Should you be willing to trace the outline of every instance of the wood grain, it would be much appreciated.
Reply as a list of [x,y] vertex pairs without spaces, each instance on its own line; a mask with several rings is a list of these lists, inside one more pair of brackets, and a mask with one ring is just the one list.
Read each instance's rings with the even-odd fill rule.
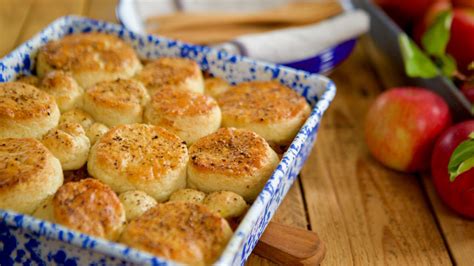
[[378,265],[382,264],[397,265],[451,265],[449,256],[416,176],[401,174],[388,170],[373,160],[369,154],[363,140],[363,121],[369,105],[384,86],[376,81],[366,56],[360,44],[349,60],[331,75],[338,87],[338,95],[323,120],[316,146],[306,164],[301,176],[311,224],[327,247],[327,253],[323,265]]
[[29,39],[50,23],[56,19],[62,16],[73,14],[77,14],[79,15],[83,13],[85,4],[85,0],[69,0],[65,1],[51,0],[35,0],[28,15],[27,19],[24,25],[20,36],[17,41],[17,45],[22,43]]
[[26,19],[30,9],[33,0],[26,0],[22,1],[14,0],[0,0],[0,30],[2,38],[0,42],[0,58],[10,52],[14,47],[23,25]]
[[465,219],[461,217],[452,211],[441,201],[436,193],[434,186],[429,175],[423,175],[423,184],[431,201],[437,219],[454,261],[456,265],[463,266],[470,266],[474,265],[474,258],[473,254],[474,250],[474,221]]
[[118,0],[88,0],[84,11],[84,15],[91,18],[96,19],[103,20],[115,23],[117,23],[117,19],[115,13],[115,7],[118,2]]
[[259,256],[254,254],[251,254],[247,260],[245,265],[248,266],[275,266],[279,264],[277,264]]

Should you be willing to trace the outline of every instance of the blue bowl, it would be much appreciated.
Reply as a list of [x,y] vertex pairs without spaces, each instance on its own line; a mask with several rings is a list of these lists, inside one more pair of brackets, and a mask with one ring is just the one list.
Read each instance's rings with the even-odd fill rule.
[[[173,1],[167,1],[162,0],[158,1],[138,0],[120,0],[116,7],[116,16],[119,22],[126,28],[135,32],[146,33],[145,26],[145,20],[149,17],[153,16],[161,12],[166,13],[168,10],[158,10],[161,8],[165,9],[174,5]],[[279,64],[306,71],[312,73],[327,73],[345,60],[351,54],[356,43],[356,39],[349,39],[326,49],[312,56],[293,62],[284,62]],[[340,0],[341,4],[345,10],[349,10],[353,9],[351,2],[347,0]],[[271,0],[267,0],[268,3],[271,4]]]

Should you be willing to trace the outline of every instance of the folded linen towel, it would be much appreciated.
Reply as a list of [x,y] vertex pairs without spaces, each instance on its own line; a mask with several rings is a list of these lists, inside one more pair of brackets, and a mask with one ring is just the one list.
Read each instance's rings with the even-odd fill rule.
[[364,11],[358,10],[346,12],[333,18],[311,25],[291,28],[264,33],[250,34],[241,36],[232,41],[213,46],[225,50],[230,53],[235,54],[242,54],[257,59],[278,63],[284,63],[293,62],[309,58],[321,52],[325,49],[354,38],[368,31],[369,25],[369,17]]

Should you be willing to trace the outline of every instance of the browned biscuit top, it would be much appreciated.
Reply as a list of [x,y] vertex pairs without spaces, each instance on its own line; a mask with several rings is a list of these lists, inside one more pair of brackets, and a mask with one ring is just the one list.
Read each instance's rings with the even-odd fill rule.
[[159,204],[146,212],[146,213],[134,220],[126,227],[122,236],[122,241],[131,246],[144,250],[153,254],[193,265],[212,263],[218,256],[227,243],[231,235],[231,230],[226,220],[213,213],[203,205],[179,201]]
[[147,94],[146,90],[141,83],[133,80],[118,79],[114,81],[103,81],[98,83],[86,90],[86,97],[90,97],[92,101],[105,107],[114,108],[129,108],[133,106],[140,106],[144,105],[149,96]]
[[173,89],[173,88],[168,87],[161,90],[159,90],[155,93],[149,106],[153,111],[161,114],[180,115],[192,116],[208,114],[213,108],[217,107],[217,102],[213,98],[200,94],[189,91]]
[[76,182],[69,182],[60,187],[53,199],[54,217],[55,221],[75,230],[95,236],[109,238],[114,235],[117,236],[120,229],[123,225],[124,219],[124,210],[119,199],[110,187],[95,179],[87,178]]
[[17,185],[24,183],[38,181],[36,178],[39,173],[45,169],[48,163],[48,156],[52,156],[45,146],[35,139],[29,138],[7,138],[3,139],[0,139],[0,192],[11,189]]
[[200,139],[190,147],[190,164],[200,171],[206,171],[210,173],[216,173],[238,177],[244,175],[251,175],[263,166],[267,157],[269,147],[265,140],[252,131],[232,128],[221,128],[216,132]]
[[27,84],[19,82],[7,82],[5,83],[0,83],[0,118],[19,119],[25,119],[50,116],[57,107],[54,98],[45,92],[38,89],[37,88]]
[[71,74],[69,72],[57,71],[52,71],[48,73],[47,73],[40,83],[41,89],[42,89],[49,93],[50,91],[54,91],[55,89],[60,88],[64,90],[65,91],[70,91],[74,89],[75,89],[74,86],[78,86],[76,82],[73,78]]
[[59,40],[50,41],[39,50],[46,61],[53,69],[69,71],[90,71],[94,70],[119,71],[126,69],[131,65],[135,65],[139,61],[132,47],[117,37],[103,33],[80,33],[66,36]]
[[200,69],[196,62],[185,58],[164,57],[155,60],[147,64],[137,75],[137,79],[139,80],[149,89],[161,88],[167,85],[179,85],[186,81],[189,78],[194,77],[200,74]]
[[181,166],[187,159],[187,148],[185,143],[175,135],[160,127],[156,126],[141,124],[130,124],[117,126],[111,129],[103,136],[98,141],[95,145],[95,167],[99,167],[108,171],[126,176],[129,181],[136,182],[140,182],[154,180],[159,180],[170,171],[174,170]]
[[254,81],[250,82],[243,82],[229,89],[218,97],[218,102],[224,116],[230,117],[235,120],[248,123],[253,122],[262,124],[276,122],[296,117],[308,107],[308,104],[303,97],[299,95],[293,90],[275,81]]

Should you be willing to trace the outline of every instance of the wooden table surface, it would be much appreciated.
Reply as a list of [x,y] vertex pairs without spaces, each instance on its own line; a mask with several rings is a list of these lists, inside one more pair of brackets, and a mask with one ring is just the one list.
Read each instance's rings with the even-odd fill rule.
[[[436,195],[429,176],[419,176],[403,174],[388,170],[372,159],[363,140],[363,127],[364,117],[370,104],[378,94],[388,86],[396,85],[401,82],[392,75],[390,67],[379,65],[369,58],[374,46],[368,37],[364,37],[358,44],[352,55],[330,75],[337,85],[337,96],[323,119],[316,144],[298,180],[288,194],[275,216],[274,221],[316,231],[328,249],[323,265],[371,265],[375,264],[406,265],[474,265],[474,223],[456,216],[441,203]],[[29,38],[56,18],[68,14],[77,14],[99,19],[116,22],[115,13],[116,0],[0,0],[0,58]],[[272,265],[272,263],[253,254],[248,261],[248,265]]]

